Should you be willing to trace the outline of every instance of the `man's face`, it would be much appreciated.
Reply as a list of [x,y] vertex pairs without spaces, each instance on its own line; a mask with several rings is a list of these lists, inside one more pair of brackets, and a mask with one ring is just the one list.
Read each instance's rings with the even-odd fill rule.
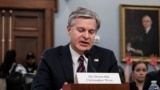
[[33,58],[31,58],[27,60],[27,63],[30,64],[35,64],[35,59]]
[[145,29],[146,28],[151,27],[152,23],[152,21],[150,17],[148,16],[144,16],[142,20],[142,23]]
[[96,33],[96,23],[95,19],[87,19],[81,18],[77,18],[73,21],[73,25],[72,26],[68,26],[67,28],[69,36],[70,36],[70,40],[71,46],[77,53],[82,54],[84,54],[82,53],[86,50],[89,50],[92,46],[94,42],[94,40]]

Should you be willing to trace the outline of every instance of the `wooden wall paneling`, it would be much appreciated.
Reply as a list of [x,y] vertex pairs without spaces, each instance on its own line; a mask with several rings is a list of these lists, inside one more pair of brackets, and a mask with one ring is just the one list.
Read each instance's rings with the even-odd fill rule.
[[41,31],[43,30],[43,19],[44,21],[43,16],[43,11],[36,10],[30,11],[32,10],[26,10],[20,11],[22,10],[19,10],[15,11],[15,12],[13,16],[14,20],[13,25],[14,26],[13,29],[14,30],[13,35],[14,42],[13,45],[16,50],[17,54],[17,62],[20,63],[25,64],[26,59],[25,56],[26,58],[26,53],[29,52],[34,52],[36,55],[36,60],[39,60],[40,58],[40,53],[42,52],[44,47],[43,42],[43,38],[42,40],[43,36],[44,38],[43,33],[45,31]]
[[[39,62],[42,51],[47,48],[54,47],[53,45],[54,43],[53,39],[54,29],[54,12],[58,10],[57,9],[56,7],[58,7],[57,2],[59,0],[0,0],[0,28],[2,28],[2,9],[7,11],[4,16],[5,16],[5,39],[8,40],[10,35],[13,38],[7,42],[13,42],[10,44],[5,42],[5,47],[2,48],[2,36],[0,37],[1,41],[0,46],[0,54],[2,54],[3,49],[5,51],[9,49],[10,47],[16,50],[17,54],[17,58],[16,58],[18,63],[21,63],[25,65],[25,56],[28,51],[33,51],[36,55],[37,64]],[[0,31],[0,35],[2,35],[2,29]],[[0,59],[0,63],[3,62],[3,61],[4,60]],[[11,9],[12,11],[13,12],[9,13]],[[0,56],[0,58],[4,58],[1,56]],[[8,34],[11,32],[11,35]],[[8,28],[11,27],[11,29]]]

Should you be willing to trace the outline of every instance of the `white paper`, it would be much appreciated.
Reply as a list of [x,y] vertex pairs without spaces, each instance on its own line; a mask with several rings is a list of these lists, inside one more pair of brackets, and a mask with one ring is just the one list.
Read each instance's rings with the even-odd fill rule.
[[76,78],[78,80],[76,80],[78,84],[121,84],[121,79],[120,81],[119,73],[77,73]]

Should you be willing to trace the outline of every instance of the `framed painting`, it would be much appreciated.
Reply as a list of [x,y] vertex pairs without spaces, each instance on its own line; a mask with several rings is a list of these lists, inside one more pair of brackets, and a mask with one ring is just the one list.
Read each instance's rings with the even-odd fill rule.
[[140,60],[140,59],[148,62],[149,60],[150,62],[150,56],[153,55],[157,57],[159,62],[160,52],[160,39],[159,41],[160,33],[160,11],[160,6],[142,5],[129,5],[123,4],[121,5],[120,6],[120,33],[121,31],[120,39],[121,37],[120,44],[121,44],[120,47],[121,48],[120,52],[121,60],[125,62],[125,58],[128,53],[132,56],[132,60],[135,61]]

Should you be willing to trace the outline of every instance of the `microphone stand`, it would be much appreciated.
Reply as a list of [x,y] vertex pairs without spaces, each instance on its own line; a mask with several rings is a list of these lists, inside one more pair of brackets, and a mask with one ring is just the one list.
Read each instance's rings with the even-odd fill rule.
[[86,50],[84,53],[84,55],[88,58],[88,62],[89,64],[87,65],[90,65],[93,71],[96,72],[96,71],[92,63],[91,59],[91,55],[89,50]]

